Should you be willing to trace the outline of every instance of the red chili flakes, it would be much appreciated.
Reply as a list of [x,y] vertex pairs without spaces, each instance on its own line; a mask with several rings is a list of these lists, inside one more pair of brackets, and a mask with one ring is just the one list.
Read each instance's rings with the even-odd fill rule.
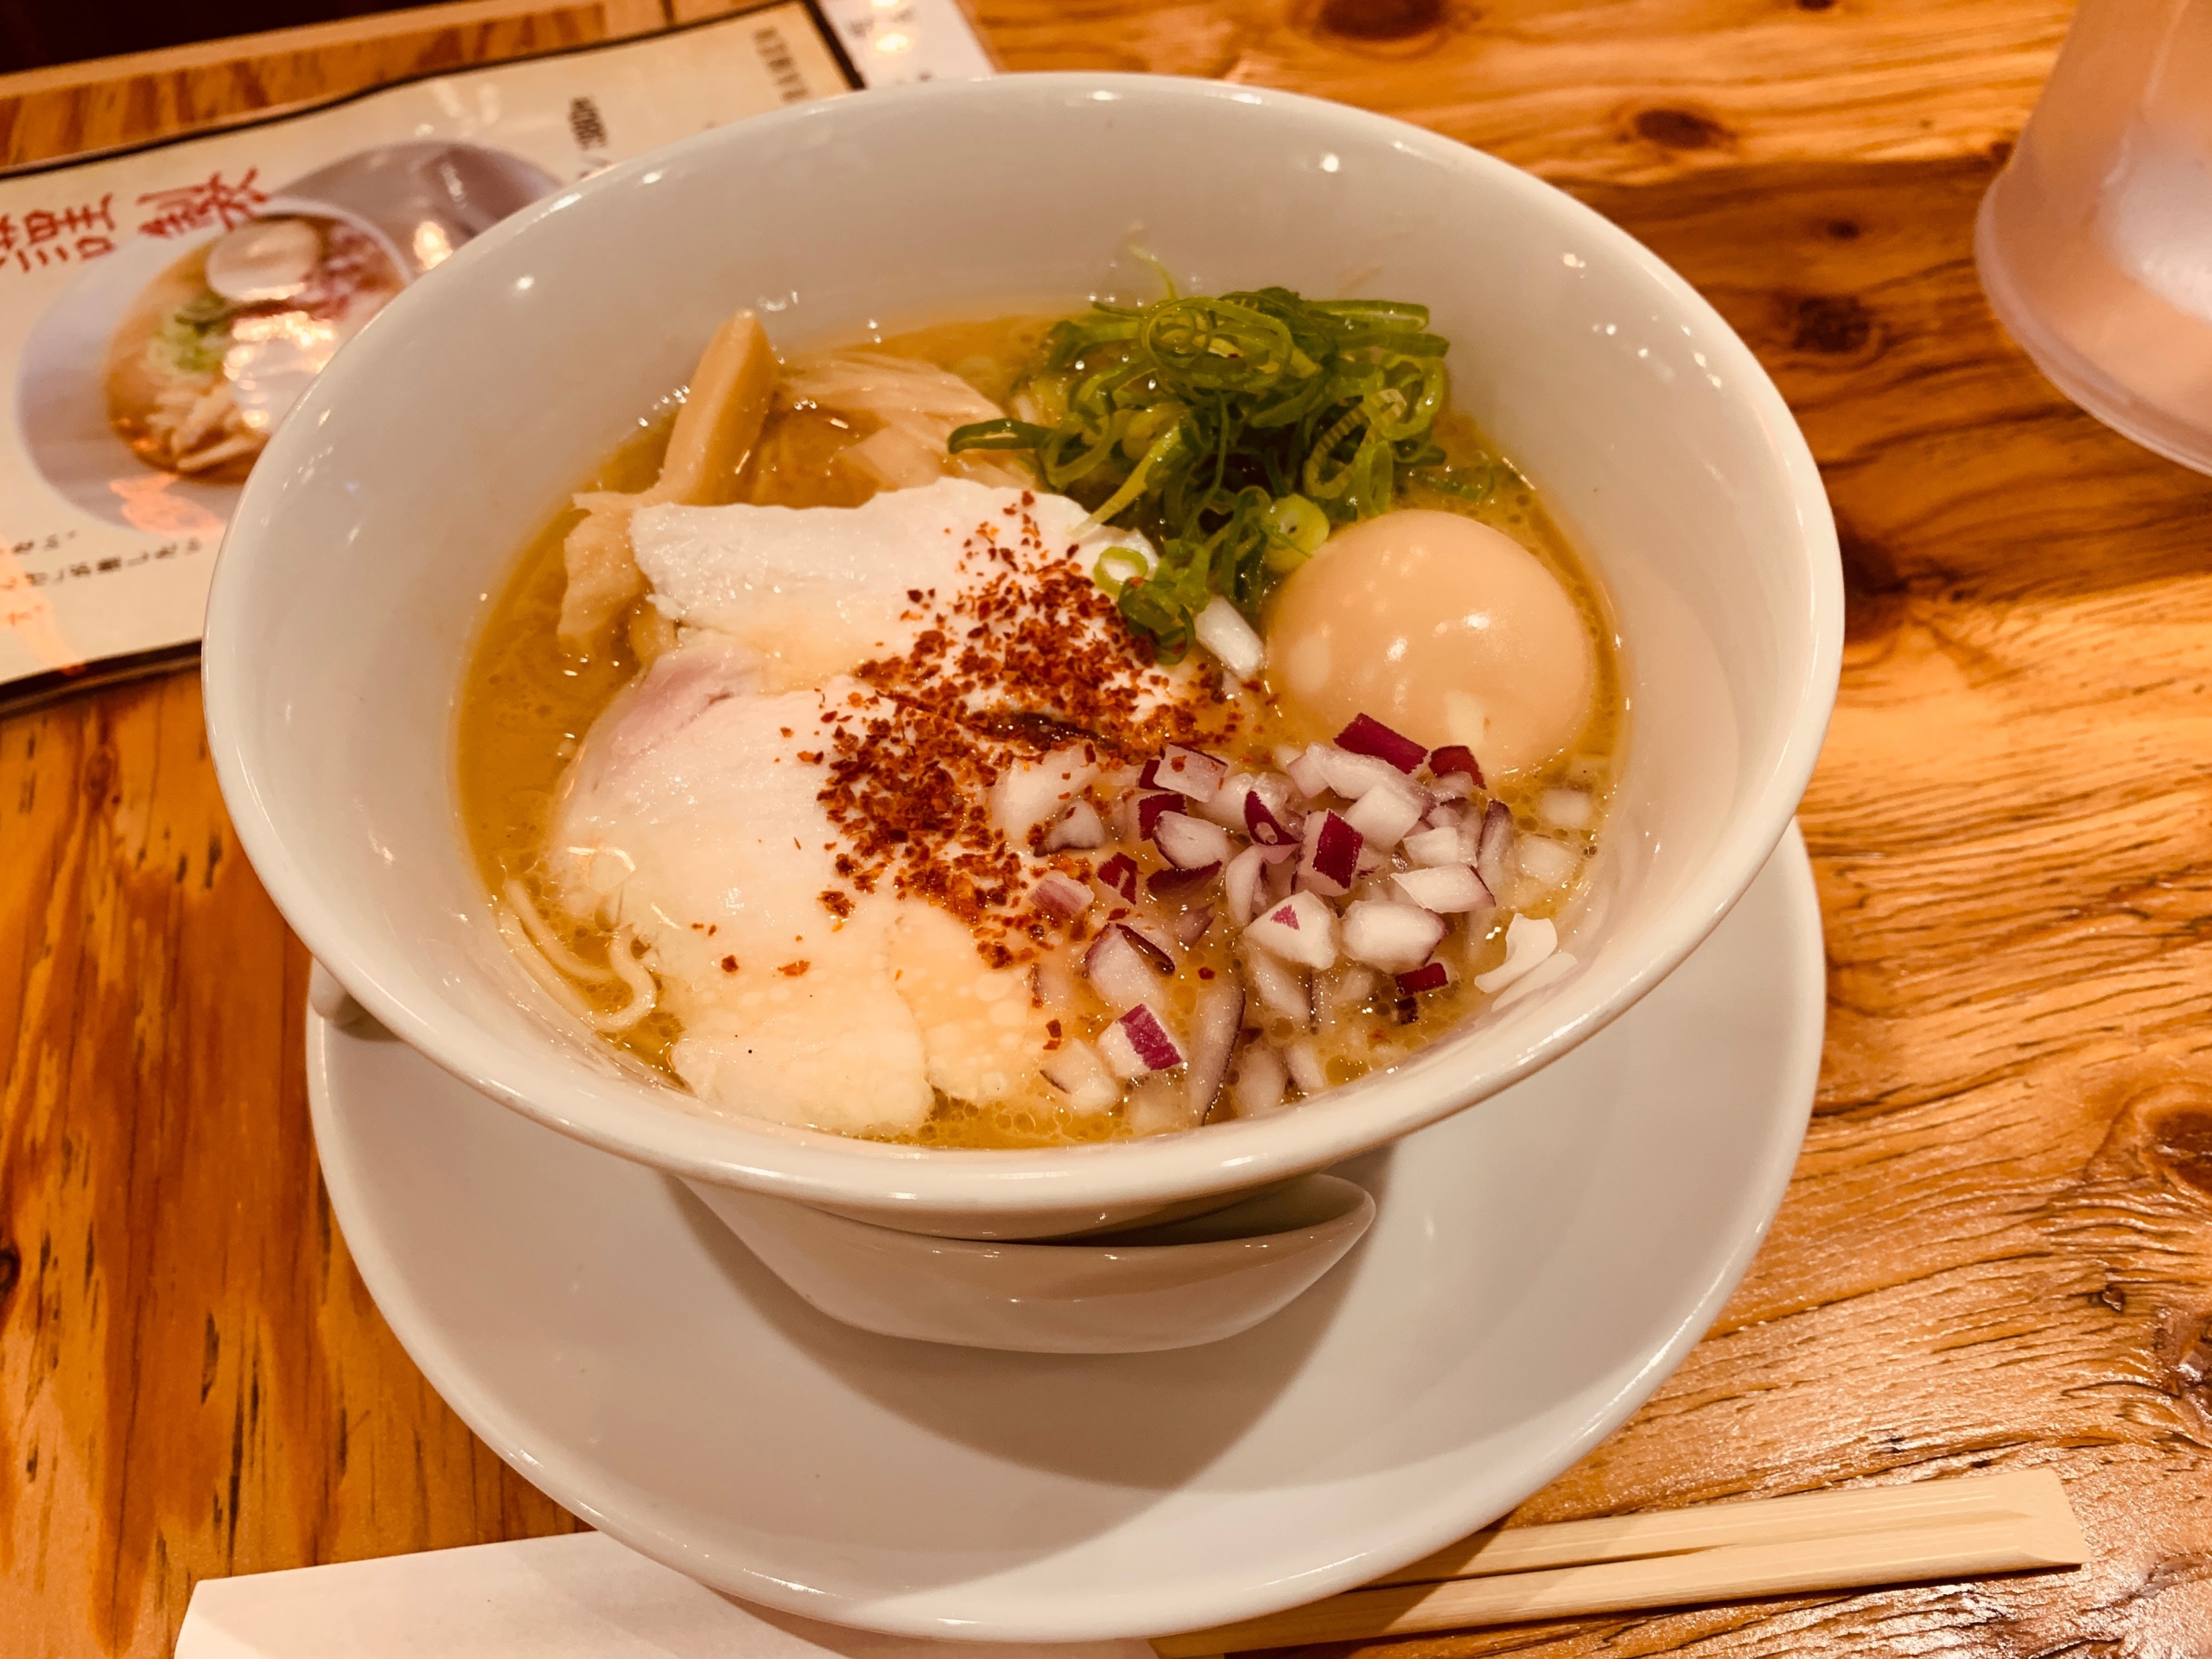
[[796,978],[808,973],[811,963],[804,958],[781,964],[776,971],[784,976]]
[[804,750],[797,752],[797,758],[803,762],[810,765],[821,765],[824,757],[824,752],[821,750]]
[[1211,968],[1201,966],[1198,970],[1198,977],[1203,981],[1211,981],[1216,976],[1215,970]]
[[726,955],[721,961],[720,966],[725,973],[734,974],[739,971],[739,963],[734,955]]
[[[874,696],[849,695],[849,714],[830,711],[829,781],[817,798],[850,848],[835,860],[838,875],[865,894],[887,879],[895,893],[931,900],[970,925],[983,959],[996,968],[1035,958],[1048,933],[1039,915],[1025,906],[1028,872],[1021,855],[990,823],[986,801],[1001,773],[1074,741],[1108,763],[1154,753],[1163,745],[1233,733],[1236,716],[1205,678],[1160,697],[1168,686],[1077,557],[1046,553],[1025,498],[1012,545],[992,524],[979,524],[963,549],[969,582],[902,657],[870,660],[853,673]],[[911,589],[909,601],[936,601],[938,590]]]
[[849,918],[855,907],[849,896],[836,889],[827,889],[819,895],[819,900],[826,910],[840,918]]

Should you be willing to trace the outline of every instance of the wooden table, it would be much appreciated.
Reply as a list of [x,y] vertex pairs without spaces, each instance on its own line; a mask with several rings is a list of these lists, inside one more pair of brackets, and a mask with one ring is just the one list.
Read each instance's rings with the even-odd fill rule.
[[[1293,87],[1391,111],[1493,150],[1567,187],[1646,240],[1712,296],[1773,371],[1821,457],[1844,535],[1851,613],[1840,705],[1802,817],[1817,868],[1831,959],[1830,1039],[1811,1135],[1770,1240],[1714,1330],[1633,1422],[1519,1512],[1529,1521],[1979,1468],[2053,1466],[2067,1479],[2096,1555],[2081,1573],[1780,1601],[1424,1641],[1438,1653],[2202,1656],[2212,1648],[2212,486],[2128,445],[2067,406],[1992,323],[1968,258],[1971,214],[2044,73],[2066,19],[2058,0],[983,0],[982,23],[1007,67],[1136,67]],[[196,1578],[555,1531],[575,1524],[479,1445],[421,1380],[370,1305],[329,1217],[307,1130],[300,1052],[305,961],[239,855],[205,760],[196,681],[180,674],[0,721],[0,1651],[62,1655],[166,1652]],[[403,74],[662,26],[656,0],[617,0],[521,16],[499,0],[0,82],[0,144],[16,160],[194,126]]]

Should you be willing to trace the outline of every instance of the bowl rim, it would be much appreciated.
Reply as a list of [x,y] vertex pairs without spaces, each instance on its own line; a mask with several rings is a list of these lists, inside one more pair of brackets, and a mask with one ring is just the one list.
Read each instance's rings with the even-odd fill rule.
[[[264,699],[244,626],[257,565],[284,556],[270,545],[289,485],[317,456],[320,419],[388,353],[341,350],[282,425],[246,482],[215,566],[207,616],[201,674],[210,753],[241,844],[273,901],[313,954],[385,1029],[478,1090],[575,1140],[689,1179],[883,1217],[902,1211],[999,1217],[1138,1205],[1243,1190],[1318,1169],[1437,1122],[1516,1083],[1608,1025],[1676,968],[1729,912],[1786,831],[1821,747],[1840,676],[1844,602],[1837,534],[1815,461],[1779,391],[1740,336],[1689,283],[1623,229],[1536,176],[1457,141],[1386,116],[1306,95],[1180,77],[1074,71],[912,85],[787,108],[704,131],[647,152],[533,203],[466,245],[446,264],[458,271],[496,261],[546,219],[589,198],[626,189],[672,162],[692,162],[866,112],[970,102],[1042,108],[1143,99],[1156,107],[1231,103],[1269,110],[1321,129],[1382,142],[1572,226],[1584,251],[1624,269],[1708,337],[1716,370],[1770,435],[1796,516],[1812,596],[1802,663],[1784,680],[1784,734],[1765,773],[1723,829],[1713,852],[1652,930],[1655,939],[1639,960],[1561,988],[1559,1018],[1540,1035],[1459,1082],[1379,1072],[1292,1112],[1140,1141],[1032,1149],[939,1149],[866,1141],[650,1098],[646,1085],[596,1075],[548,1046],[533,1054],[394,987],[383,952],[361,950],[280,836],[270,798],[282,788],[256,753],[254,706]],[[437,282],[410,284],[360,336],[383,340],[448,290]]]

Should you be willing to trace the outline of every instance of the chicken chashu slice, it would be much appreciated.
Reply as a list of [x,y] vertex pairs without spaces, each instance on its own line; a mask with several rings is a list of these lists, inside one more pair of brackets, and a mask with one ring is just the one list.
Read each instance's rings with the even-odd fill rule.
[[[1065,496],[947,476],[918,486],[881,492],[858,507],[792,509],[776,505],[657,506],[639,512],[630,528],[637,560],[649,582],[652,607],[690,635],[709,632],[741,645],[758,659],[768,690],[818,684],[874,659],[902,657],[942,620],[963,632],[975,618],[962,615],[961,601],[1013,569],[1073,559],[1084,573],[1112,552],[1148,565],[1154,554],[1141,533],[1094,524],[1085,507]],[[1133,691],[1157,698],[1189,692],[1196,668],[1154,669],[1130,655],[1122,670]],[[1050,619],[1066,630],[1069,647],[1120,639],[1118,621],[1064,616]],[[976,702],[1003,705],[1004,697],[985,694]],[[1064,713],[1040,703],[1025,713]]]
[[[868,490],[910,488],[949,475],[1018,487],[1027,475],[1003,458],[982,454],[949,455],[945,442],[960,424],[996,418],[1004,411],[957,376],[928,363],[868,353],[822,353],[780,364],[754,312],[734,314],[715,333],[694,370],[655,482],[641,492],[585,492],[572,499],[587,514],[563,542],[566,584],[557,633],[570,651],[594,651],[647,589],[632,547],[632,520],[639,509],[661,505],[704,506],[730,500],[777,402],[833,410],[876,429],[838,454],[833,463]],[[647,660],[673,643],[673,631],[648,613],[636,645]]]
[[844,891],[834,868],[840,839],[817,798],[828,775],[821,753],[823,712],[874,702],[857,682],[836,678],[822,688],[761,695],[753,664],[741,652],[710,639],[689,643],[657,661],[598,720],[563,783],[547,872],[566,908],[634,932],[664,1006],[683,1022],[670,1064],[696,1096],[716,1109],[853,1135],[911,1134],[930,1116],[936,1090],[985,1105],[1034,1087],[1049,1039],[1046,1011],[1033,1006],[1028,970],[986,967],[966,926],[942,909],[886,892],[846,894],[842,916],[823,905],[822,894]]

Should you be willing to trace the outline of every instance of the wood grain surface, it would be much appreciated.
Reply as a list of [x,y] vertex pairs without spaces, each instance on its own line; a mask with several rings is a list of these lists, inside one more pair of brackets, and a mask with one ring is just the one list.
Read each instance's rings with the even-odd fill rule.
[[[1851,607],[1841,702],[1803,813],[1827,926],[1832,1023],[1814,1125],[1773,1235],[1714,1330],[1632,1422],[1517,1513],[1529,1522],[1966,1469],[2050,1467],[2065,1478],[2095,1555],[2080,1573],[1795,1599],[1399,1642],[1399,1655],[2067,1655],[2192,1659],[2212,1653],[2212,484],[2133,448],[2065,404],[1994,327],[1968,257],[1973,208],[2024,117],[2065,22],[2054,0],[987,0],[979,16],[1007,67],[1131,67],[1295,87],[1399,114],[1500,154],[1569,187],[1672,261],[1727,315],[1776,376],[1820,456],[1845,536]],[[367,1302],[322,1200],[306,1125],[299,1052],[304,961],[237,851],[202,752],[196,682],[175,676],[0,721],[0,1654],[165,1653],[195,1578],[544,1531],[574,1524],[476,1444],[421,1381]],[[22,159],[210,124],[414,72],[651,24],[589,6],[527,18],[464,6],[375,21],[379,34],[201,52],[187,65],[49,72],[0,99],[9,156]]]

